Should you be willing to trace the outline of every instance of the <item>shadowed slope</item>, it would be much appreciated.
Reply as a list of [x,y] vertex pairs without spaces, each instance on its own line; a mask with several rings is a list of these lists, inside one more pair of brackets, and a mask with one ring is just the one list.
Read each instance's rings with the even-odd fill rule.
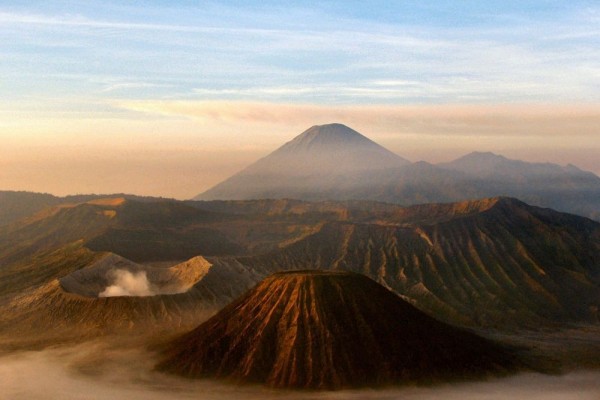
[[45,211],[13,225],[0,228],[0,267],[31,255],[37,252],[59,247],[81,240],[89,250],[113,252],[137,262],[169,260],[183,260],[198,255],[244,254],[244,250],[240,245],[232,242],[218,231],[208,226],[215,221],[227,221],[227,216],[209,212],[175,201],[140,202],[121,198],[95,199],[77,204],[64,204]]
[[29,192],[5,191],[0,191],[0,226],[14,222],[38,212],[48,207],[58,204],[58,199],[50,194],[33,193]]
[[72,195],[63,197],[59,197],[44,193],[39,193],[23,191],[6,191],[0,190],[0,227],[8,224],[17,222],[22,219],[44,211],[50,212],[51,208],[62,205],[72,205],[92,201],[95,199],[112,198],[124,198],[141,202],[158,202],[168,200],[168,199],[120,193],[99,195],[94,194],[82,195]]
[[458,379],[495,373],[505,373],[515,366],[508,353],[485,339],[434,320],[402,300],[396,295],[362,275],[344,272],[300,271],[274,274],[209,320],[169,345],[159,369],[191,377],[207,377],[230,378],[237,381],[259,382],[276,387],[332,389],[370,385],[375,386],[416,381],[434,381],[440,379]]

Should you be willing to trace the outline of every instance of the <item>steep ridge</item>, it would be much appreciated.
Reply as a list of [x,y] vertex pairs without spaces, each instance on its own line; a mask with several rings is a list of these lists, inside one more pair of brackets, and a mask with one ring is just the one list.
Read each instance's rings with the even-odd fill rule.
[[[419,308],[445,321],[470,326],[505,328],[568,322],[583,322],[598,323],[600,302],[600,224],[584,218],[529,206],[515,199],[501,198],[486,201],[441,206],[435,219],[434,206],[412,207],[392,224],[328,222],[316,233],[268,255],[239,259],[242,263],[267,273],[280,270],[297,269],[346,270],[365,274],[409,300]],[[415,217],[430,214],[424,221]],[[474,212],[456,213],[456,209]],[[450,213],[444,216],[443,209]]]
[[0,232],[0,265],[4,265],[36,253],[53,249],[100,234],[116,223],[114,217],[121,206],[111,207],[89,204],[60,206],[46,212],[39,216],[35,216]]
[[216,221],[227,220],[227,216],[212,213],[172,201],[164,202],[143,203],[129,201],[124,204],[122,212],[115,217],[116,224],[87,241],[87,246],[94,251],[110,251],[136,261],[151,261],[187,259],[201,254],[206,255],[243,254],[244,250],[240,245],[231,241],[217,230],[210,228],[209,224]]
[[191,205],[209,211],[233,215],[243,216],[247,218],[265,217],[271,222],[278,219],[289,220],[293,218],[306,220],[358,222],[398,224],[403,223],[447,220],[459,216],[483,211],[493,206],[500,198],[486,198],[452,203],[432,203],[422,204],[406,207],[388,203],[369,201],[327,201],[313,202],[285,199],[240,200],[187,202]]
[[394,294],[362,275],[337,272],[300,271],[274,274],[200,326],[169,344],[162,361],[156,368],[190,377],[214,377],[246,382],[257,382],[276,387],[328,389],[468,378],[507,373],[515,368],[515,362],[508,352],[485,339],[434,320],[402,300]]
[[123,198],[140,202],[145,202],[164,201],[169,199],[144,196],[139,196],[121,193],[117,194],[103,194],[73,195],[60,197],[45,193],[40,193],[21,191],[4,191],[0,190],[0,227],[13,223],[16,223],[22,219],[26,218],[38,213],[50,210],[55,207],[62,205],[74,205],[105,198]]
[[97,261],[102,256],[85,248],[82,241],[77,241],[60,247],[39,251],[28,255],[16,261],[0,265],[0,306],[6,304],[7,300],[16,294],[21,294],[45,284],[52,280],[66,275]]
[[212,256],[235,255],[262,252],[278,247],[281,243],[293,241],[305,236],[325,221],[358,217],[363,213],[368,219],[369,209],[384,210],[397,208],[396,206],[381,204],[353,204],[327,203],[319,204],[283,200],[247,202],[189,202],[167,201],[140,202],[119,198],[95,199],[84,203],[61,205],[37,214],[9,227],[0,228],[0,270],[42,252],[51,251],[79,240],[86,248],[99,252],[112,252],[136,262],[165,261],[180,261],[199,255]]
[[48,194],[12,191],[0,191],[0,226],[9,224],[36,213],[48,207],[56,205],[60,202],[56,197]]
[[136,261],[183,260],[198,255],[244,254],[244,249],[240,245],[229,240],[209,225],[217,221],[227,221],[227,216],[203,210],[175,201],[140,202],[118,198],[114,199],[96,199],[83,203],[59,206],[0,231],[0,266],[6,265],[37,252],[59,247],[80,240],[91,250],[113,252]]

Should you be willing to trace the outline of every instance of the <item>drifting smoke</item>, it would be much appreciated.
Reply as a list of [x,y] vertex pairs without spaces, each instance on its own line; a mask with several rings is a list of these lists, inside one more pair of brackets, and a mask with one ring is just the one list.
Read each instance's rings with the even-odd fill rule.
[[145,271],[141,271],[133,273],[126,270],[114,270],[109,273],[114,282],[98,295],[100,297],[131,296],[152,296],[154,293],[149,282]]
[[0,398],[15,400],[125,400],[134,399],[157,400],[183,399],[224,400],[273,400],[283,398],[289,400],[311,399],[318,400],[391,400],[395,399],[412,400],[542,400],[596,400],[600,398],[600,371],[581,371],[559,376],[552,376],[529,373],[506,378],[474,383],[450,384],[434,387],[409,387],[380,390],[358,390],[334,392],[300,392],[272,390],[256,386],[236,386],[204,380],[192,380],[161,374],[152,370],[155,361],[151,355],[138,347],[123,345],[116,347],[102,342],[35,352],[14,353],[0,357]]

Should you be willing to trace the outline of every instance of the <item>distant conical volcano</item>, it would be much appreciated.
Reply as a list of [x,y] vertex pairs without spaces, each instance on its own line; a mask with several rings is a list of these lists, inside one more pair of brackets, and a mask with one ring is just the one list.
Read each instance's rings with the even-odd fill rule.
[[305,198],[307,192],[321,192],[335,181],[342,179],[350,187],[356,184],[347,178],[361,172],[384,170],[410,164],[407,160],[393,153],[352,129],[342,124],[328,124],[312,127],[270,154],[219,184],[198,196],[198,200],[229,199],[246,199],[296,197]]
[[518,198],[530,204],[578,214],[600,221],[600,177],[571,165],[563,166],[547,163],[532,163],[510,159],[491,153],[474,152],[451,162],[434,165],[422,161],[411,163],[343,124],[329,124],[312,127],[267,156],[196,197],[195,200],[295,199],[313,201],[371,200],[405,205],[461,201],[489,197],[506,196]]
[[504,350],[485,339],[442,323],[421,312],[366,276],[345,272],[299,271],[274,274],[202,325],[170,344],[158,369],[190,377],[212,377],[262,383],[276,387],[331,389],[463,378],[506,372],[515,367],[511,356]]
[[278,149],[268,157],[301,155],[318,158],[323,156],[339,158],[339,161],[346,161],[348,165],[337,165],[338,168],[349,168],[364,169],[360,159],[353,159],[341,160],[341,156],[357,156],[370,158],[375,155],[379,157],[376,167],[404,164],[408,162],[354,130],[342,124],[330,124],[313,126]]

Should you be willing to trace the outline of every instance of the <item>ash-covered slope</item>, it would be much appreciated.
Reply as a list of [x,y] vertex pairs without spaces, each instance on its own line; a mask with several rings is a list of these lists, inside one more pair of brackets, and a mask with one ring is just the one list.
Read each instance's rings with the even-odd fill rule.
[[274,274],[196,329],[169,344],[158,369],[190,377],[213,377],[266,384],[275,387],[326,389],[397,384],[418,381],[435,381],[443,379],[462,379],[509,372],[516,364],[505,350],[485,339],[442,323],[426,315],[365,276],[345,272],[300,271]]
[[83,203],[64,204],[46,210],[18,223],[0,229],[0,268],[38,252],[64,246],[77,241],[82,241],[86,247],[94,251],[110,251],[135,261],[184,260],[200,254],[206,255],[237,254],[244,253],[244,249],[238,244],[231,241],[209,225],[213,222],[227,220],[227,216],[209,212],[175,201],[140,202],[121,198],[94,199]]
[[[0,233],[0,331],[5,327],[19,327],[21,332],[36,332],[36,326],[61,327],[74,332],[83,324],[86,331],[127,328],[130,320],[134,326],[181,326],[191,311],[222,306],[270,273],[293,269],[347,270],[365,274],[438,319],[455,324],[503,330],[578,323],[600,323],[600,224],[589,219],[531,206],[510,198],[493,198],[467,202],[402,207],[391,204],[353,201],[312,203],[290,200],[140,203],[112,199],[60,208],[48,215]],[[125,270],[136,276],[145,271],[153,296],[146,296],[145,291],[132,291],[147,297],[96,298],[113,283],[115,269]],[[199,257],[186,264],[181,260],[203,254],[213,265],[207,273]],[[224,257],[207,257],[231,243]],[[103,251],[127,256],[131,262]],[[188,292],[168,295],[190,287]]]
[[[33,343],[43,346],[70,340],[88,339],[107,334],[120,333],[150,335],[171,334],[192,328],[234,299],[261,279],[263,275],[258,275],[232,259],[206,259],[200,256],[170,267],[162,267],[137,264],[113,254],[90,254],[89,250],[71,249],[74,254],[45,273],[46,279],[19,293],[7,297],[0,293],[0,342],[7,341],[12,346],[29,345]],[[114,279],[117,271],[126,271],[135,274],[128,280]],[[29,268],[24,273],[35,276],[40,273]],[[52,262],[52,257],[46,257],[42,265],[46,266]],[[139,290],[142,277],[145,285],[144,292]],[[60,249],[61,253],[68,255],[69,249]],[[108,294],[110,288],[120,289]],[[91,259],[92,263],[80,265]]]
[[[393,153],[348,127],[341,124],[327,124],[329,125],[314,126],[262,159],[214,187],[196,197],[197,200],[282,198],[307,198],[307,194],[326,189],[335,180],[363,171],[377,171],[407,165],[408,161]],[[347,183],[352,188],[352,182]]]
[[535,327],[540,325],[574,323],[598,323],[600,304],[600,224],[585,218],[531,206],[511,198],[496,198],[451,204],[430,204],[386,211],[370,222],[331,221],[312,234],[271,254],[240,259],[243,264],[268,271],[299,269],[345,270],[365,274],[404,297],[429,314],[454,324],[505,329],[511,327]]

